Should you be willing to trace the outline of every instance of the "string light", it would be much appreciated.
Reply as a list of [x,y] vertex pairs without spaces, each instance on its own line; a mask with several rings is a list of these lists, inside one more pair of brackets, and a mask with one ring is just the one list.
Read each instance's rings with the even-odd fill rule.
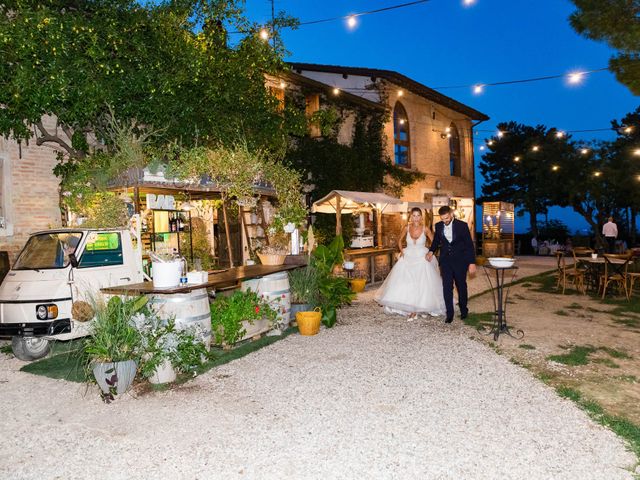
[[565,136],[565,132],[561,131],[557,131],[556,133],[556,137],[559,138],[563,138]]
[[521,158],[520,156],[516,156],[515,158],[514,156],[514,162],[519,162]]
[[640,156],[640,149],[635,149],[637,150],[634,150],[633,154],[636,156]]
[[532,151],[536,152],[540,150],[540,147],[536,145],[532,147]]
[[404,94],[403,90],[398,90],[397,95],[399,96],[397,97],[402,97]]
[[485,146],[483,145],[479,147],[480,152],[481,151],[484,151],[485,150]]
[[495,141],[491,140],[487,142],[487,145],[491,146],[495,143],[493,142]]
[[578,85],[583,82],[586,73],[591,73],[589,72],[584,72],[578,71],[580,72],[573,72],[569,74],[567,78],[567,82],[572,85]]
[[602,173],[598,171],[596,171],[595,173],[594,171],[594,176],[597,177],[601,176]]
[[285,89],[286,87],[286,83],[283,81],[280,82],[280,87],[281,89]]
[[497,137],[499,138],[503,138],[504,134],[504,132],[502,131],[498,131],[497,133]]
[[340,91],[340,88],[339,90],[336,86],[336,88],[333,88],[333,94],[335,95],[339,95]]
[[582,148],[580,151],[581,154],[585,155],[589,153],[589,149],[587,148]]
[[474,94],[478,94],[483,93],[485,87],[537,82],[539,81],[557,79],[566,79],[567,83],[576,84],[575,79],[587,77],[587,75],[608,70],[606,67],[587,71],[577,72],[573,72],[569,74],[561,74],[544,76],[513,80],[503,81],[488,83],[447,86],[431,87],[432,89],[437,90],[471,88]]
[[474,5],[476,2],[476,0],[463,0],[463,4],[465,7],[469,7]]
[[405,121],[404,119],[400,119],[399,121],[400,125],[404,125]]
[[629,134],[633,132],[633,128],[632,126],[628,126],[624,128],[623,131],[625,134]]
[[330,22],[338,20],[347,20],[352,17],[356,17],[378,13],[397,9],[429,2],[431,0],[415,0],[415,1],[404,3],[369,11],[355,13],[353,14],[317,20],[301,22],[298,23],[298,26],[306,25],[310,25]]
[[269,40],[269,33],[267,29],[263,28],[262,30],[261,28],[259,35],[262,40],[267,41]]
[[357,25],[357,21],[356,16],[352,15],[347,18],[347,25],[350,29],[354,29]]
[[552,171],[558,171],[560,167],[557,165],[553,165],[552,167]]

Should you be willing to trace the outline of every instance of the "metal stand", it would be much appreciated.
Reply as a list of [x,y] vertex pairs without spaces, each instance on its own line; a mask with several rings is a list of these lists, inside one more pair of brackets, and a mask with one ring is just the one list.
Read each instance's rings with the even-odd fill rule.
[[[509,329],[506,322],[506,312],[507,302],[510,286],[507,289],[506,293],[504,292],[505,276],[505,271],[513,271],[510,281],[510,284],[515,278],[518,267],[514,266],[508,267],[495,267],[491,265],[482,265],[492,291],[495,314],[494,321],[491,330],[485,333],[481,332],[486,335],[494,334],[494,340],[497,341],[500,334],[506,334],[515,339],[521,340],[524,336],[523,330],[516,330],[516,335],[514,336]],[[490,271],[495,271],[495,285],[492,281]]]

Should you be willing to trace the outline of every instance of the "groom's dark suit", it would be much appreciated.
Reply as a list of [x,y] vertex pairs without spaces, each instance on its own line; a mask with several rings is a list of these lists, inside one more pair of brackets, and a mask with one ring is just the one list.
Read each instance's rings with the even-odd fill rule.
[[447,320],[451,320],[454,314],[453,301],[453,287],[454,281],[458,292],[460,312],[464,319],[468,312],[467,304],[468,296],[466,278],[469,265],[475,263],[475,250],[467,224],[457,219],[452,219],[452,242],[448,241],[444,234],[445,223],[441,221],[436,223],[434,237],[430,250],[435,253],[440,248],[439,264],[443,283],[443,293],[447,314]]

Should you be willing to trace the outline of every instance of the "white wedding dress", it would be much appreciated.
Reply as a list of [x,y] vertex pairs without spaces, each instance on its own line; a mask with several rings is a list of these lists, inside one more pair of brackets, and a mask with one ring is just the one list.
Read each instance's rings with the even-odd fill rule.
[[406,315],[414,313],[436,316],[444,315],[446,311],[443,295],[442,282],[436,257],[432,258],[431,262],[427,261],[425,257],[428,250],[425,245],[426,237],[424,231],[416,241],[407,233],[407,246],[375,296],[375,300],[385,307],[385,312]]

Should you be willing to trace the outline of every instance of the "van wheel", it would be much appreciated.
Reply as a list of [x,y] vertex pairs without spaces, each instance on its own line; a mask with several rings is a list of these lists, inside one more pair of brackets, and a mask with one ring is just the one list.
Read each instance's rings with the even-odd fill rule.
[[12,336],[12,351],[17,358],[24,361],[31,361],[39,359],[47,355],[51,349],[51,344],[47,339],[40,337],[24,337]]

